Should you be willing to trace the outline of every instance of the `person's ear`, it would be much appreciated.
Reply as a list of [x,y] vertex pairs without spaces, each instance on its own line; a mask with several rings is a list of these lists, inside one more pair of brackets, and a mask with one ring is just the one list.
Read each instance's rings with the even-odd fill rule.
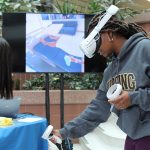
[[111,43],[114,39],[113,36],[113,33],[109,31],[107,32],[108,38],[108,39]]

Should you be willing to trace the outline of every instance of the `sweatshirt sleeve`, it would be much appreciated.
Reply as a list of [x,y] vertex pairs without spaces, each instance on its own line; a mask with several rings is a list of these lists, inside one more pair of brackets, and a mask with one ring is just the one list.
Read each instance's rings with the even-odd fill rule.
[[63,139],[67,137],[70,138],[78,138],[83,136],[91,131],[95,128],[101,123],[106,121],[108,118],[110,114],[110,105],[107,101],[106,93],[102,91],[99,89],[97,92],[96,98],[92,100],[88,107],[77,117],[71,121],[66,124],[65,124],[64,128],[60,129],[60,133]]
[[[135,91],[129,92],[129,95],[131,100],[131,104],[134,105],[138,105],[142,110],[146,111],[150,111],[150,85],[144,88],[140,88]],[[150,66],[148,66],[145,72],[147,77],[148,77],[150,81]]]
[[134,105],[138,105],[142,110],[146,111],[150,111],[150,83],[149,85],[150,81],[150,50],[149,48],[150,40],[146,40],[144,41],[143,39],[143,42],[146,42],[142,45],[144,46],[141,51],[142,51],[142,58],[140,58],[144,61],[142,63],[145,67],[145,71],[144,70],[143,74],[145,73],[145,78],[147,81],[147,85],[139,88],[134,91],[130,92],[129,93],[130,98],[131,100],[131,104]]
[[150,111],[150,88],[147,88],[143,89],[141,88],[136,91],[130,92],[129,91],[129,95],[131,100],[131,104],[134,105],[138,105],[142,110],[146,111]]

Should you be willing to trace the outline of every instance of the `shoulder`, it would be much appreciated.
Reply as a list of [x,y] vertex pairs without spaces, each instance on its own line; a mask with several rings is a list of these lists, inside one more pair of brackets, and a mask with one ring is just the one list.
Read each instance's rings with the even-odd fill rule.
[[137,49],[144,49],[145,51],[146,53],[146,51],[149,52],[150,52],[150,39],[145,37],[146,38],[144,38],[138,42],[136,46],[139,48]]
[[148,47],[146,46],[150,47],[150,38],[145,38],[147,37],[143,38],[143,39],[139,41],[138,45],[140,45],[144,47]]
[[141,49],[140,54],[145,58],[150,58],[150,39],[149,38],[145,38],[139,42],[137,46],[138,46],[138,49]]

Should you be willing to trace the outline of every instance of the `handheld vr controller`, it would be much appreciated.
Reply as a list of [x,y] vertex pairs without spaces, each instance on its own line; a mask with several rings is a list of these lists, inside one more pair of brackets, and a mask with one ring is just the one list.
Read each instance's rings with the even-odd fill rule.
[[[106,95],[108,99],[113,100],[115,99],[121,94],[122,90],[122,86],[119,84],[115,84],[111,86],[108,90]],[[112,112],[113,106],[112,104],[111,107],[110,111]]]
[[[53,128],[52,124],[51,126],[50,124],[45,131],[42,136],[42,138],[48,141],[48,150],[62,150],[62,145],[61,147],[62,141],[59,137],[58,137],[52,134]],[[56,140],[56,144],[52,143],[50,140],[53,136]]]

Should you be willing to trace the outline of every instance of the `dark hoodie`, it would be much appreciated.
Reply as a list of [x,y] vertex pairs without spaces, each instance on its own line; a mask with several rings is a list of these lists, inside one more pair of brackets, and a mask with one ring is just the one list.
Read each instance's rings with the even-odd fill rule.
[[92,100],[89,106],[76,118],[66,124],[63,128],[59,130],[63,138],[68,137],[73,138],[77,138],[83,136],[91,131],[101,123],[107,121],[110,114],[110,105],[107,100],[106,94],[109,87],[115,83],[120,83],[125,91],[128,91],[131,99],[131,106],[126,109],[118,111],[114,106],[113,110],[118,116],[117,124],[120,128],[123,131],[130,137],[133,139],[138,139],[145,136],[150,136],[150,77],[150,39],[146,38],[142,33],[137,33],[128,39],[124,44],[119,54],[105,70],[103,80],[97,92],[96,98]]

